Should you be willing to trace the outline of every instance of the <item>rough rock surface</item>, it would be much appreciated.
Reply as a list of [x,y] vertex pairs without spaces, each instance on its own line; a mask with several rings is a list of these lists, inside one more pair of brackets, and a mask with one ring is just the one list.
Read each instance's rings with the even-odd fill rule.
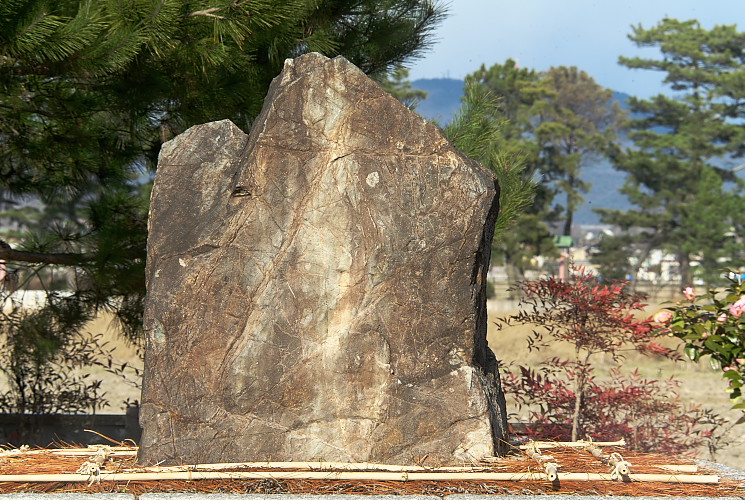
[[201,463],[258,460],[314,460],[392,463],[412,463],[427,456],[427,464],[453,463],[495,454],[505,425],[503,401],[494,358],[486,343],[485,278],[492,232],[498,209],[498,186],[493,174],[452,147],[436,128],[405,108],[345,59],[309,54],[286,62],[283,72],[276,78],[248,137],[228,120],[193,127],[163,146],[152,196],[147,269],[148,292],[145,316],[147,339],[141,422],[144,431],[140,451],[141,463]]

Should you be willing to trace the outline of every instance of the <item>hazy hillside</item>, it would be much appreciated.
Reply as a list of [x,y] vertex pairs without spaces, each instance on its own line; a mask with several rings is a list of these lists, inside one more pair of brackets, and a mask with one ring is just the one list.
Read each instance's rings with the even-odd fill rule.
[[[591,190],[585,197],[586,203],[578,212],[575,217],[575,223],[580,224],[597,224],[599,220],[598,216],[591,210],[595,208],[603,208],[626,209],[630,207],[625,197],[617,191],[624,184],[625,174],[614,170],[608,161],[603,160],[586,166],[583,171],[586,180],[592,184]],[[447,125],[459,108],[463,90],[464,82],[460,80],[444,78],[436,79],[420,79],[412,82],[412,86],[428,92],[428,97],[417,106],[416,111],[425,118],[436,121],[441,125]],[[626,101],[629,95],[614,91],[614,98],[620,103],[622,108],[627,108]]]

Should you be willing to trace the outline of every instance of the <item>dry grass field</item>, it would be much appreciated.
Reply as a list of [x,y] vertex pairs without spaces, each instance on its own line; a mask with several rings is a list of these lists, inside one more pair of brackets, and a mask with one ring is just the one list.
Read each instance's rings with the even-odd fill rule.
[[[127,370],[129,381],[125,381],[120,377],[104,369],[97,368],[90,370],[91,375],[102,382],[102,388],[110,405],[100,413],[124,413],[128,402],[140,401],[141,397],[139,386],[132,382],[140,383],[131,370]],[[138,356],[136,348],[130,345],[120,337],[118,328],[111,315],[103,314],[87,326],[86,331],[94,335],[101,334],[103,341],[108,343],[107,348],[112,349],[114,357],[118,363],[127,363],[133,368],[142,372],[143,360]]]

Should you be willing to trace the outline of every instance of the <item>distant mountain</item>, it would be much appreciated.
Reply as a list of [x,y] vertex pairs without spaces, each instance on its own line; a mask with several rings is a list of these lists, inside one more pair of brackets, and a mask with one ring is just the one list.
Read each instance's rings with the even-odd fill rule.
[[[592,185],[589,193],[585,195],[585,203],[575,215],[575,223],[583,225],[599,224],[599,217],[591,209],[596,208],[608,208],[626,210],[631,208],[626,198],[617,190],[624,184],[626,174],[615,170],[607,160],[603,159],[583,167],[583,177]],[[447,78],[436,79],[421,79],[412,81],[412,87],[428,92],[428,97],[417,106],[416,111],[425,118],[436,121],[440,126],[448,125],[460,107],[463,94],[464,81]],[[618,101],[622,109],[628,110],[627,102],[630,95],[614,91],[614,101]]]
[[628,210],[632,208],[628,200],[619,190],[624,184],[626,179],[626,173],[614,169],[609,160],[603,159],[596,163],[583,167],[583,178],[591,184],[590,191],[584,195],[585,204],[580,207],[575,215],[575,223],[583,225],[599,224],[600,220],[598,215],[591,210],[595,208],[606,208],[622,210]]

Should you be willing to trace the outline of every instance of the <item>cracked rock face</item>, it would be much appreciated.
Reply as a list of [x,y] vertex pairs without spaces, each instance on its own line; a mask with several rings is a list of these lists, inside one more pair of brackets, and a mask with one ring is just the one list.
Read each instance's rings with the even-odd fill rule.
[[426,464],[454,463],[496,454],[506,424],[495,360],[486,343],[485,281],[492,230],[498,210],[498,187],[493,174],[452,147],[435,127],[405,108],[345,59],[309,54],[286,62],[283,72],[273,82],[261,113],[248,136],[227,120],[193,127],[163,146],[152,196],[147,269],[148,291],[145,316],[147,339],[141,422],[144,432],[140,449],[140,463],[204,463],[250,461],[340,461],[409,464],[428,456]]

